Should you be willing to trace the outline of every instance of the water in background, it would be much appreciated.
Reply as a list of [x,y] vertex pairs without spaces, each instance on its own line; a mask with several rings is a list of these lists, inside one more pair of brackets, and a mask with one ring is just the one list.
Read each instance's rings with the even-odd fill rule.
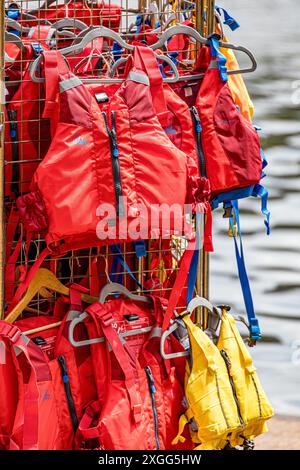
[[[294,341],[299,340],[300,349],[300,145],[300,105],[296,105],[297,90],[300,103],[300,56],[299,52],[300,36],[300,0],[217,0],[218,4],[228,8],[240,23],[242,28],[229,35],[232,42],[246,46],[254,52],[259,66],[255,73],[246,76],[246,82],[256,107],[255,122],[263,128],[263,142],[270,165],[265,183],[270,193],[270,207],[272,211],[272,235],[268,238],[264,232],[263,220],[259,213],[259,200],[243,202],[242,225],[247,262],[257,312],[261,317],[261,325],[264,335],[273,341],[259,345],[252,351],[264,385],[278,413],[300,416],[300,359],[298,366],[292,359]],[[235,312],[243,313],[244,309],[240,288],[236,275],[233,241],[226,236],[228,223],[219,212],[214,218],[215,240],[216,253],[211,256],[211,298],[214,302],[231,304]],[[38,2],[28,2],[32,8]],[[136,0],[131,0],[131,4],[136,6]]]
[[[300,14],[300,2],[296,0],[224,0],[219,0],[218,4],[226,7],[241,24],[241,28],[229,35],[232,42],[246,46],[254,52],[258,62],[258,71],[246,76],[246,82],[256,108],[255,123],[262,127],[262,139],[269,165],[267,171],[268,177],[263,181],[270,193],[270,207],[272,214],[272,233],[270,237],[265,236],[263,220],[259,215],[259,200],[243,202],[242,227],[248,269],[257,313],[260,317],[263,334],[273,340],[269,343],[260,344],[252,351],[264,385],[278,413],[300,416],[300,360],[298,365],[293,343],[298,339],[300,345],[300,144],[300,56],[299,52],[300,34],[299,22]],[[211,256],[211,297],[213,301],[231,304],[236,312],[243,312],[243,300],[235,272],[233,241],[226,236],[228,223],[220,213],[214,217],[216,253]]]

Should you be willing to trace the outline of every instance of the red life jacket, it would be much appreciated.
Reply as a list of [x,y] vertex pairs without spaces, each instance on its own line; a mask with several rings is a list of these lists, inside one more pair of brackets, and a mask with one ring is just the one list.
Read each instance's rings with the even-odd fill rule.
[[[39,346],[24,336],[17,326],[6,323],[2,321],[0,325],[0,346],[4,355],[0,364],[0,370],[2,393],[2,398],[0,408],[1,417],[0,422],[0,448],[14,450],[18,449],[27,450],[47,450],[72,449],[74,434],[69,408],[69,404],[66,393],[66,387],[69,386],[68,371],[65,358],[49,360]],[[43,335],[39,335],[39,341],[43,342]]]
[[[88,26],[92,25],[97,26],[101,25],[114,30],[118,31],[121,19],[121,10],[120,6],[106,3],[100,0],[93,2],[93,6],[89,6],[88,2],[74,1],[64,4],[54,5],[44,9],[39,9],[33,12],[36,17],[40,19],[46,19],[51,22],[55,22],[66,17],[71,18],[76,18],[84,22]],[[30,20],[30,25],[34,24],[34,21]]]
[[[90,339],[104,337],[107,343],[91,344],[91,352],[98,395],[97,401],[90,404],[87,408],[79,425],[77,437],[77,447],[98,448],[108,450],[159,449],[172,449],[172,437],[176,431],[177,416],[182,408],[183,390],[176,373],[174,365],[165,363],[160,353],[160,334],[163,316],[163,305],[161,299],[153,298],[153,306],[135,303],[128,299],[119,299],[103,304],[94,304],[86,310],[84,322]],[[121,339],[120,334],[151,326],[152,328],[149,334],[141,334]]]
[[[57,251],[99,245],[99,239],[96,234],[99,218],[95,214],[100,203],[114,204],[118,218],[113,222],[118,224],[123,213],[122,200],[119,204],[119,196],[127,196],[128,208],[127,222],[134,219],[139,215],[139,203],[149,211],[150,207],[164,203],[170,206],[175,203],[182,207],[187,199],[187,156],[173,145],[164,132],[168,115],[161,75],[152,51],[143,47],[136,47],[134,57],[134,67],[130,72],[127,79],[115,93],[116,87],[112,87],[114,93],[107,98],[109,102],[99,103],[86,86],[70,73],[61,58],[59,60],[60,74],[55,81],[51,75],[51,87],[59,80],[60,92],[59,101],[54,99],[51,105],[57,108],[57,101],[60,106],[60,120],[47,155],[40,164],[34,176],[31,193],[18,199],[18,206],[27,227],[36,233],[46,229],[46,239],[48,246]],[[183,220],[180,215],[180,220],[170,220],[170,234],[176,222],[180,226]],[[159,220],[154,229],[161,233],[162,222],[159,215]],[[173,93],[173,106],[178,105],[179,98]],[[53,56],[59,57],[59,53],[47,52]],[[64,241],[61,248],[54,246]],[[149,234],[141,238],[147,238]],[[109,92],[108,86],[105,91]]]

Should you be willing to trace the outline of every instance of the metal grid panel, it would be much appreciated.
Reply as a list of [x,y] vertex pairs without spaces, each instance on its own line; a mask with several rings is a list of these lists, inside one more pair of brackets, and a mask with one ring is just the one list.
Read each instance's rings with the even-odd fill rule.
[[[16,57],[14,64],[15,74],[10,76],[10,45],[14,54],[20,45],[14,43],[15,37],[7,35],[5,47],[2,27],[1,32],[1,70],[2,100],[1,122],[6,129],[0,134],[4,142],[1,147],[2,167],[1,203],[2,225],[1,256],[0,265],[2,290],[5,281],[6,291],[14,292],[20,281],[25,276],[24,267],[27,261],[29,267],[33,264],[45,246],[44,240],[40,238],[31,241],[29,251],[21,224],[12,238],[10,247],[8,234],[13,228],[10,215],[15,205],[14,198],[9,194],[17,191],[19,195],[28,190],[30,181],[28,167],[37,165],[43,157],[50,142],[49,123],[42,118],[44,99],[44,92],[41,84],[34,97],[26,87],[26,81],[30,86],[30,79],[26,73],[28,66],[27,50],[22,46]],[[34,48],[38,42],[43,47],[58,49],[72,42],[75,35],[79,34],[80,23],[71,24],[61,32],[51,30],[51,25],[63,18],[75,15],[77,21],[84,23],[83,27],[92,27],[104,25],[117,31],[127,40],[134,39],[134,25],[137,19],[142,26],[149,23],[159,37],[164,26],[157,27],[157,22],[162,19],[166,20],[171,14],[174,20],[169,22],[170,27],[176,21],[190,19],[205,36],[213,30],[213,19],[214,1],[164,1],[151,2],[144,0],[109,0],[105,3],[94,1],[28,1],[22,0],[17,2],[20,12],[17,18],[18,26],[12,19],[8,20],[5,11],[14,1],[1,2],[1,21],[7,32],[19,35],[26,44],[34,43]],[[138,292],[142,290],[132,280],[126,269],[118,267],[118,273],[112,272],[114,255],[108,247],[71,252],[66,256],[57,260],[53,259],[46,262],[45,266],[52,269],[63,283],[78,283],[86,279],[86,285],[92,289],[96,277],[100,284],[104,284],[112,277],[119,276],[127,288]],[[185,242],[173,237],[166,253],[166,247],[162,248],[162,241],[147,243],[147,257],[136,259],[132,244],[122,244],[121,254],[142,287],[148,290],[154,275],[157,282],[151,286],[152,291],[161,295],[167,295],[171,287],[166,280],[175,275],[180,259],[185,247]],[[36,313],[46,313],[51,310],[55,296],[48,293],[36,297],[27,310]],[[207,258],[203,254],[197,285],[199,293],[205,296],[208,292],[208,271]],[[104,70],[112,59],[110,45],[106,44],[99,59]],[[185,56],[183,66],[188,70],[195,55],[195,46],[191,45],[188,51],[180,50]],[[9,258],[19,246],[19,255],[16,260],[10,262],[14,276],[7,278]],[[18,161],[14,163],[13,151],[18,147]],[[1,313],[4,309],[2,293],[1,298]],[[101,74],[98,69],[89,74]],[[48,39],[44,37],[46,29],[49,33]],[[151,264],[156,257],[155,270]],[[17,108],[17,116],[10,111]],[[81,61],[76,72],[80,74]],[[170,262],[168,266],[165,259],[169,256]],[[90,61],[94,58],[93,51],[90,56]],[[117,19],[120,12],[120,23]],[[9,304],[9,298],[4,300]],[[115,5],[122,9],[115,9]],[[7,238],[5,245],[5,233]],[[79,3],[83,6],[78,8]]]

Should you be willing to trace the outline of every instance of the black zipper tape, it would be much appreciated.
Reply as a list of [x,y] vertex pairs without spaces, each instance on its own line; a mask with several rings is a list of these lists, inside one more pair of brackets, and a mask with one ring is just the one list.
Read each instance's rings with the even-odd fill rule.
[[148,365],[145,369],[146,374],[148,382],[151,400],[152,405],[153,417],[154,421],[155,435],[156,447],[159,451],[160,447],[159,439],[158,426],[158,418],[156,405],[155,392],[156,394],[155,383],[154,378],[150,367]]
[[65,358],[63,355],[57,357],[58,361],[61,368],[62,376],[63,383],[68,404],[69,411],[71,419],[74,432],[75,434],[76,432],[79,424],[78,419],[76,412],[74,401],[71,390],[69,379],[68,370]]

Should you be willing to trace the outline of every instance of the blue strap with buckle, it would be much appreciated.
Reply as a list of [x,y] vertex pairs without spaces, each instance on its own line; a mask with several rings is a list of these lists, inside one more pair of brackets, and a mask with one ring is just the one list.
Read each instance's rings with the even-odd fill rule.
[[196,217],[196,244],[195,249],[190,266],[188,278],[187,295],[187,305],[188,305],[194,296],[194,291],[196,283],[197,277],[200,250],[201,248],[200,244],[200,240],[201,214],[197,212]]
[[249,281],[245,264],[244,253],[242,241],[239,215],[238,202],[236,201],[232,201],[232,205],[236,222],[239,241],[239,244],[235,233],[234,220],[232,216],[230,219],[230,224],[233,236],[235,247],[236,261],[237,259],[238,272],[241,286],[246,310],[249,324],[250,332],[250,339],[254,341],[259,341],[261,338],[261,333],[259,323],[255,313],[251,289]]
[[228,76],[227,69],[226,65],[227,61],[226,57],[220,52],[220,47],[219,36],[215,34],[212,34],[208,39],[210,45],[211,53],[212,57],[218,58],[218,66],[220,74],[220,77],[223,82],[227,82],[228,80]]
[[224,19],[224,24],[230,27],[231,30],[234,31],[240,27],[240,24],[229,14],[227,10],[221,7],[217,6],[215,6],[216,11],[222,16],[222,12],[223,13]]

